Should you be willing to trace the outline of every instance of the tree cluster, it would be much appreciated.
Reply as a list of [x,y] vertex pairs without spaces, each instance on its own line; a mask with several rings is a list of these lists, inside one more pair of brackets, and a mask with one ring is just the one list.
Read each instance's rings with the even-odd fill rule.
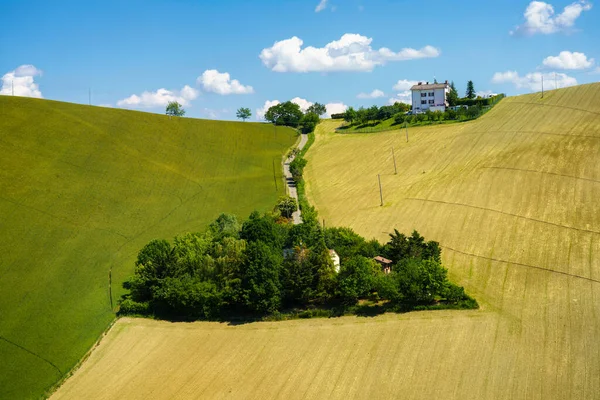
[[410,110],[410,105],[396,102],[394,105],[381,106],[381,107],[374,105],[368,108],[361,107],[357,111],[353,107],[349,107],[344,114],[343,120],[350,124],[357,124],[361,125],[385,120],[399,114],[403,114]]
[[265,120],[266,120],[277,125],[289,126],[295,128],[302,128],[303,133],[309,133],[314,131],[320,120],[320,116],[326,113],[326,108],[323,104],[315,103],[309,107],[305,112],[302,111],[299,105],[288,100],[287,102],[278,104],[271,107],[265,112]]
[[[220,215],[205,232],[184,234],[176,237],[172,243],[165,240],[152,240],[139,252],[135,266],[135,275],[123,285],[131,292],[120,302],[120,312],[124,314],[148,314],[171,319],[220,319],[233,317],[262,316],[290,309],[302,309],[330,307],[352,307],[362,298],[394,305],[417,305],[430,304],[439,301],[476,308],[476,303],[464,293],[463,289],[448,282],[446,269],[440,263],[440,246],[435,242],[427,241],[415,231],[409,238],[396,231],[390,235],[390,240],[385,246],[374,240],[368,241],[347,228],[322,228],[314,220],[297,225],[282,223],[276,214],[261,214],[254,212],[241,226],[233,215]],[[378,254],[394,260],[391,273],[385,274],[379,264],[372,259]],[[328,249],[336,249],[341,259],[341,269],[337,273]]]

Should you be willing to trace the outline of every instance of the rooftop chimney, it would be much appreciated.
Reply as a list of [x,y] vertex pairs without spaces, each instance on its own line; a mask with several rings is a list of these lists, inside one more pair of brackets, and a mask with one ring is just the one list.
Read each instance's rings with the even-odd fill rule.
[[429,85],[429,82],[427,80],[426,84]]
[[448,84],[448,80],[447,81],[446,79],[445,84]]
[[422,82],[418,82],[418,85],[422,85]]

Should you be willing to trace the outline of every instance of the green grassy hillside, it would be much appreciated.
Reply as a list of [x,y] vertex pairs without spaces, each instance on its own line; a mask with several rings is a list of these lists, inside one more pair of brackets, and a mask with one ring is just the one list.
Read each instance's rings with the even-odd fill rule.
[[280,165],[283,153],[296,141],[295,131],[263,124],[213,121],[169,117],[161,115],[24,98],[0,96],[0,361],[0,398],[37,398],[74,366],[114,318],[114,309],[121,292],[121,282],[131,274],[137,251],[152,238],[167,238],[182,232],[200,230],[223,210],[245,217],[254,209],[265,210],[273,206],[278,196],[285,193]]
[[[590,84],[536,94],[507,98],[479,120],[465,123],[409,129],[408,144],[402,130],[375,134],[335,135],[335,121],[320,125],[315,143],[308,153],[306,170],[307,194],[329,225],[348,225],[364,236],[385,239],[389,231],[396,227],[408,234],[414,229],[443,245],[443,259],[452,279],[476,297],[482,306],[480,322],[459,330],[463,313],[450,311],[431,315],[431,325],[421,324],[419,334],[431,346],[423,348],[419,356],[408,360],[401,355],[412,350],[419,338],[398,338],[396,350],[405,370],[397,379],[404,398],[534,399],[539,398],[572,399],[598,398],[600,391],[600,129],[600,84]],[[377,173],[382,175],[384,206],[380,207]],[[394,174],[391,147],[395,152],[398,174]],[[418,322],[410,320],[402,323],[406,330]],[[443,317],[445,328],[440,329],[439,319]],[[447,355],[459,348],[453,358]]]

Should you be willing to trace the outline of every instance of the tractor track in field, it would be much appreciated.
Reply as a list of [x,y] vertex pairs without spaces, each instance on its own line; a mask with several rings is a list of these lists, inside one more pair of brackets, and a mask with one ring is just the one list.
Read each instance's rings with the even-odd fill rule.
[[571,175],[562,174],[551,172],[535,170],[509,167],[491,166],[484,166],[483,169],[494,169],[503,170],[518,171],[536,173],[551,175],[579,180],[596,183],[600,183],[600,180],[595,180],[595,179],[579,177]]
[[38,358],[51,366],[58,372],[61,377],[63,376],[63,373],[58,366],[51,361],[32,351],[6,338],[2,336],[0,336],[0,340],[1,340],[14,346],[32,355],[37,358]]
[[600,112],[579,108],[561,105],[553,104],[542,104],[538,103],[528,102],[517,101],[513,100],[508,104],[519,104],[536,106],[545,107],[552,107],[566,109],[583,112],[589,113],[597,115],[600,115]]
[[493,212],[501,214],[544,224],[561,228],[567,229],[574,230],[578,232],[590,233],[600,235],[600,231],[593,230],[574,227],[537,219],[516,214],[493,209],[489,208],[471,205],[462,203],[428,199],[416,198],[409,197],[404,199],[407,200],[427,202],[464,207],[486,211]]
[[457,253],[478,258],[497,262],[519,266],[534,269],[553,273],[584,280],[596,283],[600,283],[600,280],[598,280],[580,275],[565,272],[537,266],[518,262],[514,261],[504,260],[491,257],[483,256],[475,254],[462,251],[447,246],[439,245],[443,248],[451,251]]

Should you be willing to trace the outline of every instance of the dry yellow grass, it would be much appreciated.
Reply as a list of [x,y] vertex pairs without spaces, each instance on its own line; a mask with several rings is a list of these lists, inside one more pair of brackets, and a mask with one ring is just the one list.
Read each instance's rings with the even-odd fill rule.
[[[402,131],[363,135],[333,135],[334,121],[319,125],[316,143],[308,153],[307,192],[328,225],[348,225],[363,235],[384,239],[393,227],[408,233],[415,228],[427,238],[440,241],[451,277],[479,300],[482,310],[425,312],[376,317],[263,323],[236,326],[208,323],[179,324],[142,320],[120,320],[80,370],[55,394],[55,398],[295,398],[510,399],[600,399],[600,164],[600,84],[595,84],[549,92],[542,101],[535,95],[507,98],[481,119],[469,123],[412,129],[407,144]],[[380,208],[376,174],[382,174],[385,205]],[[395,146],[399,175],[394,175],[390,147]]]

